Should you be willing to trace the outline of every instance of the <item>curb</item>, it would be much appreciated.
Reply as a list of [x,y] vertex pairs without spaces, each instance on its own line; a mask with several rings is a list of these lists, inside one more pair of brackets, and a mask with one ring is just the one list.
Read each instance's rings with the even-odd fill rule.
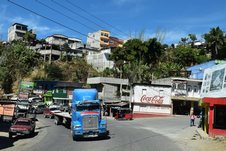
[[200,139],[209,139],[210,138],[208,134],[204,132],[201,128],[196,128],[196,130],[195,130],[198,135],[199,135]]

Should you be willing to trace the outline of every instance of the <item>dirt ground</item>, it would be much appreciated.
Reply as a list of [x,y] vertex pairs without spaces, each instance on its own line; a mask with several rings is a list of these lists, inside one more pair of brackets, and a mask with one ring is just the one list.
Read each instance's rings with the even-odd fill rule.
[[202,139],[196,132],[193,136],[188,139],[189,138],[184,138],[183,141],[180,142],[181,144],[182,149],[185,151],[226,151],[226,138],[206,138]]
[[193,146],[197,146],[197,147],[196,151],[226,151],[226,141],[210,140],[199,140],[197,141],[192,143]]

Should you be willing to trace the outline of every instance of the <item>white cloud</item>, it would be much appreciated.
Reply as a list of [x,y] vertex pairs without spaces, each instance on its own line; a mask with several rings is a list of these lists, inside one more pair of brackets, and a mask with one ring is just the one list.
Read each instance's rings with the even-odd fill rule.
[[187,32],[177,30],[171,31],[166,32],[165,41],[165,42],[169,44],[172,43],[177,43],[182,39],[180,38],[185,37],[189,34],[185,33]]
[[20,17],[9,18],[9,22],[14,23],[21,23],[29,26],[28,27],[28,28],[34,30],[35,32],[38,36],[41,35],[41,36],[44,35],[46,36],[48,34],[58,33],[63,32],[63,29],[61,28],[51,27],[43,25],[40,24],[40,17],[32,15],[31,14],[28,18],[24,18],[19,16]]

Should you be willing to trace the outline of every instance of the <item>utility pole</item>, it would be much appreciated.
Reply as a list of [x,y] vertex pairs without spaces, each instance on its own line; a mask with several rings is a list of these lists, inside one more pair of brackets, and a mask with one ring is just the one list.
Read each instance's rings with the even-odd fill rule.
[[49,64],[51,64],[52,56],[52,50],[53,40],[52,38],[51,46],[50,50],[51,48],[50,53],[49,60]]

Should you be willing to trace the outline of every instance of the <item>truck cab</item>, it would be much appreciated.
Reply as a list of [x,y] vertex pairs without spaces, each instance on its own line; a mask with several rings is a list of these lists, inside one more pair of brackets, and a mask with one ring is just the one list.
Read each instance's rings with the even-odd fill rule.
[[103,136],[104,137],[108,135],[107,126],[107,121],[101,117],[101,106],[100,102],[97,98],[97,90],[95,89],[76,89],[73,91],[72,106],[72,111],[71,130],[73,139],[75,140],[82,137],[99,137]]

